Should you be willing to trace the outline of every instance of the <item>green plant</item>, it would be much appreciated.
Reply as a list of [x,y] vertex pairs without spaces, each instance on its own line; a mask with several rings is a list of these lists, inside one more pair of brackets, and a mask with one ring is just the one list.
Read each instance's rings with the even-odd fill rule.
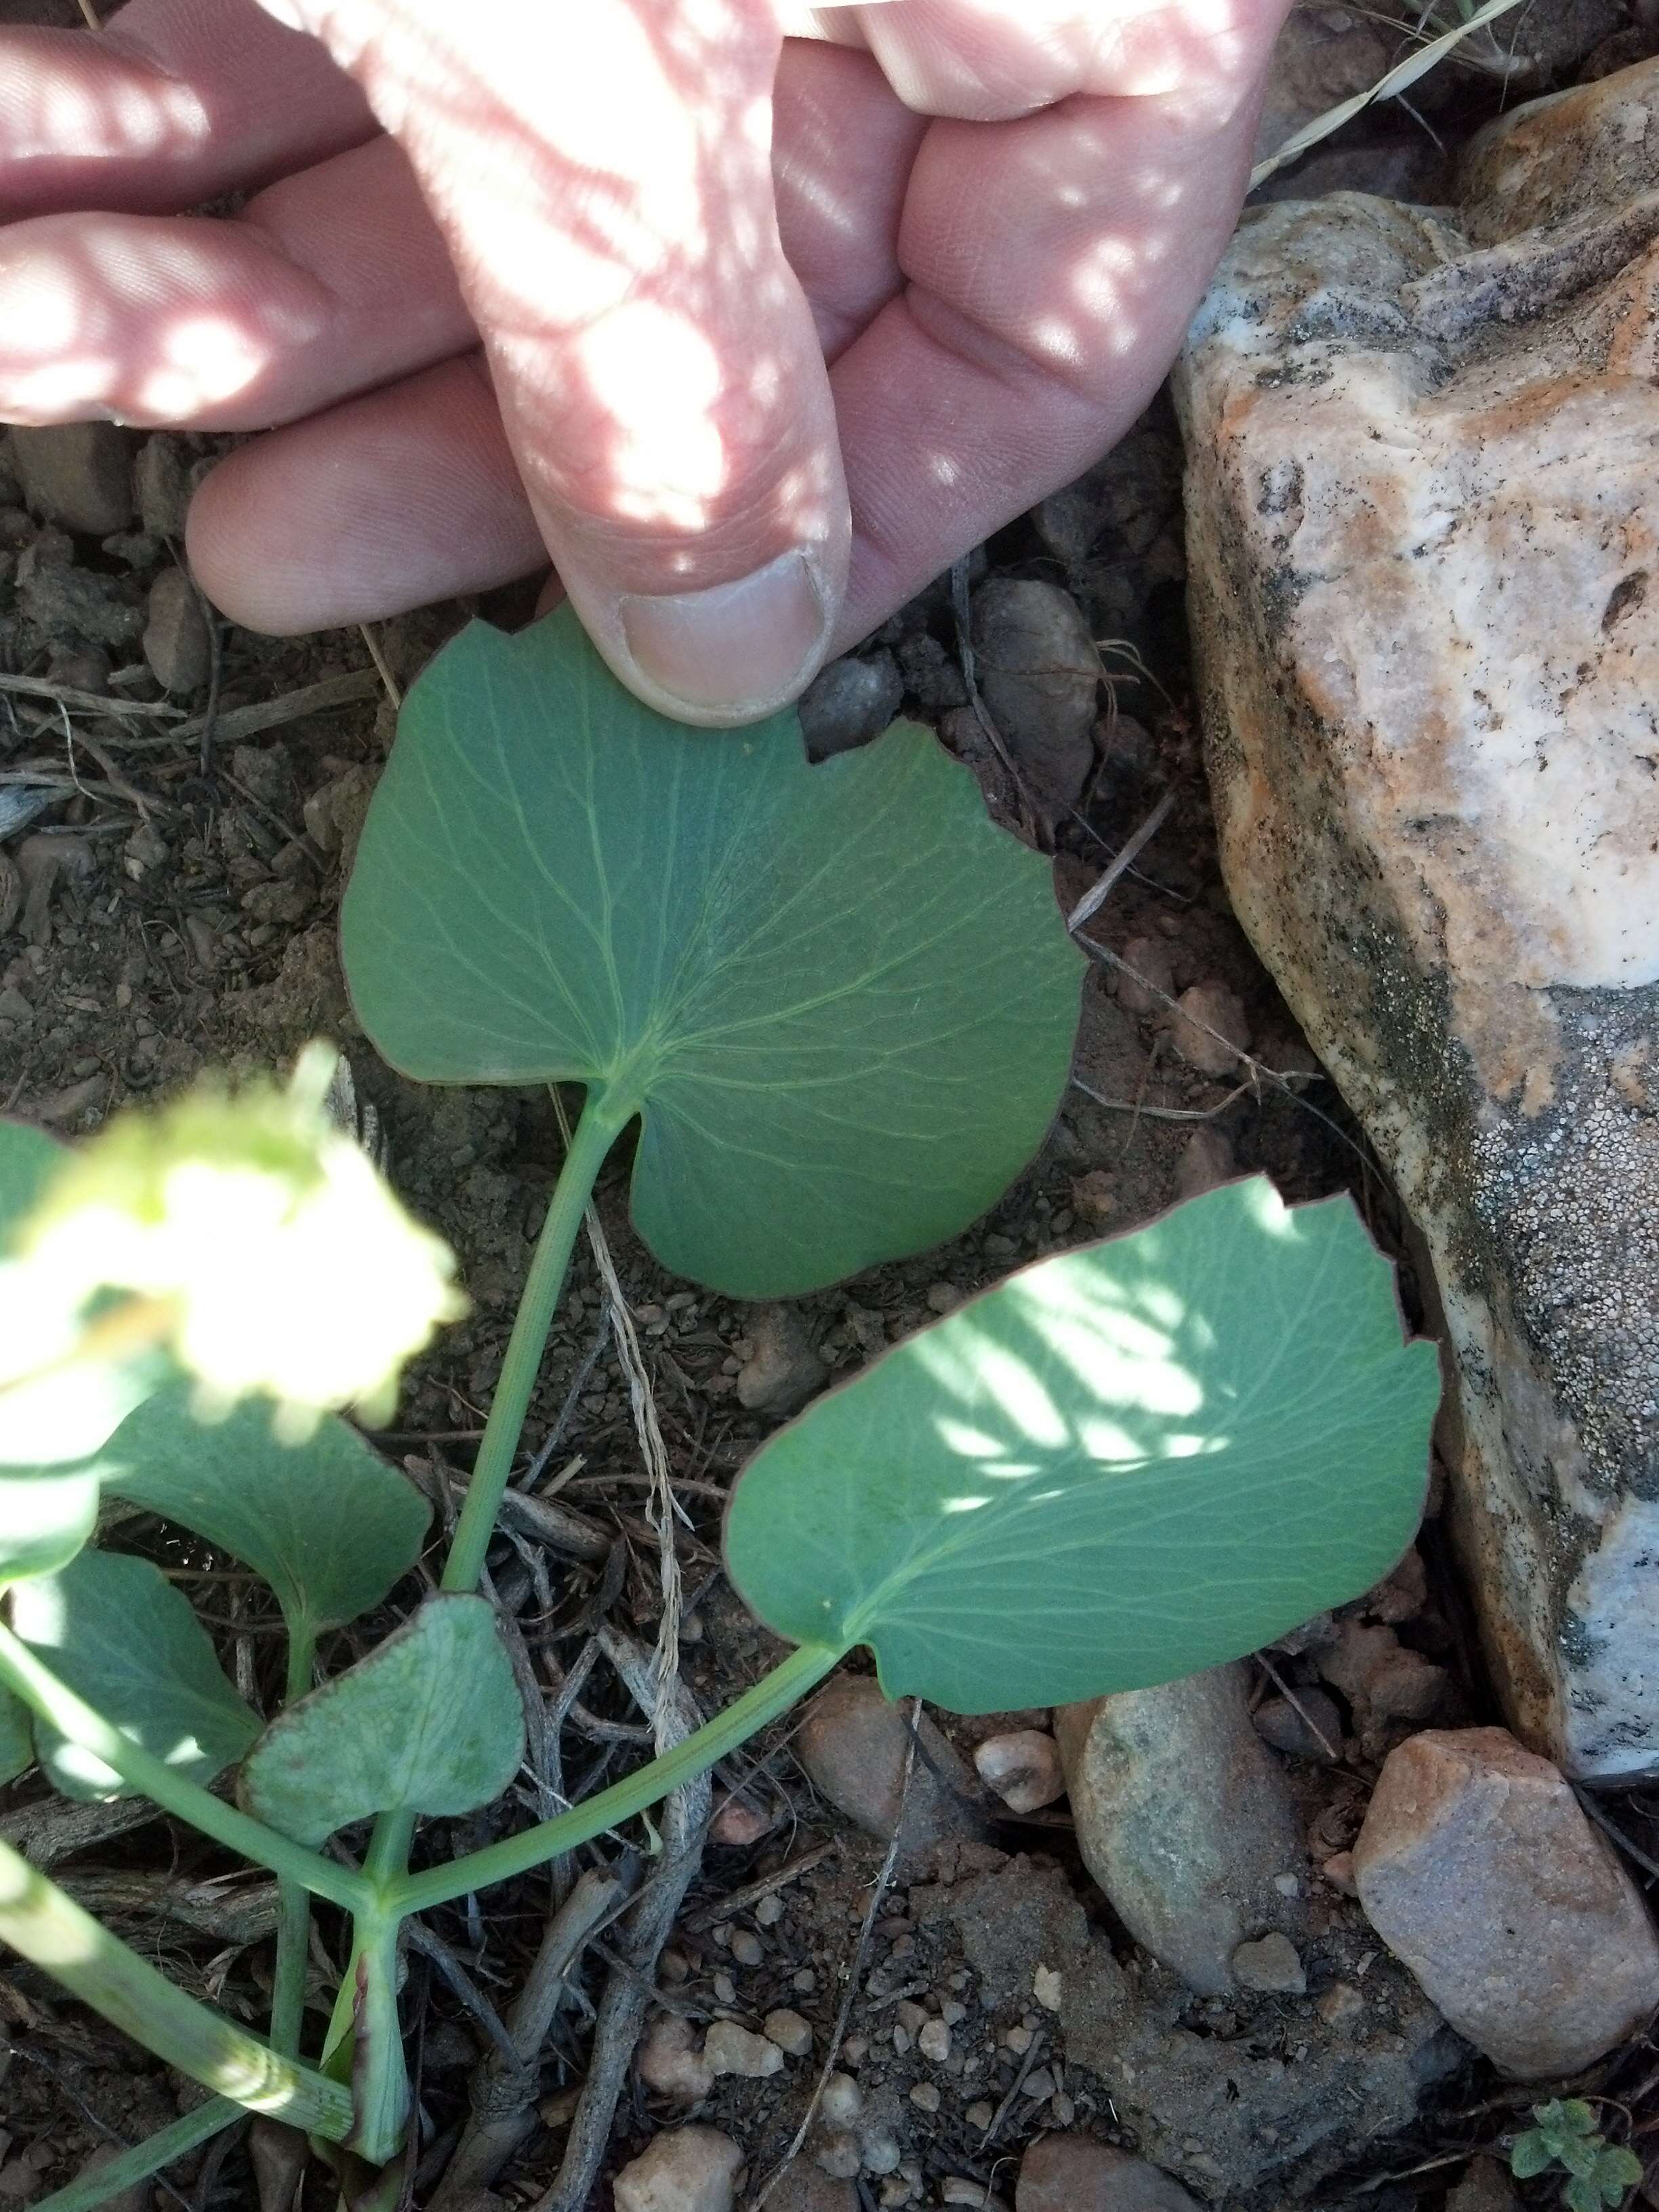
[[[620,691],[566,613],[512,641],[475,624],[414,687],[368,823],[342,921],[346,975],[364,1029],[395,1066],[434,1083],[581,1083],[586,1100],[551,1199],[440,1584],[356,1665],[318,1683],[318,1638],[385,1601],[427,1542],[427,1504],[338,1414],[355,1401],[384,1410],[398,1365],[456,1306],[443,1250],[405,1218],[322,1110],[327,1067],[308,1055],[289,1091],[191,1099],[155,1121],[116,1124],[71,1161],[37,1133],[0,1123],[0,1779],[37,1760],[59,1790],[91,1797],[137,1791],[280,1881],[281,1911],[268,2041],[193,2002],[0,1846],[0,1936],[219,2097],[217,2124],[250,2108],[302,2127],[334,2160],[352,2205],[390,2201],[410,2108],[396,2005],[398,1933],[410,1916],[529,1871],[638,1814],[785,1711],[857,1644],[873,1650],[884,1684],[968,1711],[1054,1703],[1152,1682],[1240,1654],[1371,1583],[1408,1542],[1420,1508],[1437,1380],[1433,1349],[1402,1341],[1390,1274],[1346,1200],[1288,1211],[1261,1180],[1216,1190],[1137,1233],[1034,1265],[892,1352],[769,1440],[738,1482],[727,1517],[728,1571],[758,1617],[794,1647],[747,1695],[640,1771],[521,1834],[410,1870],[417,1820],[484,1805],[512,1780],[526,1741],[522,1696],[480,1578],[578,1226],[605,1156],[635,1121],[634,1220],[665,1264],[739,1297],[796,1292],[953,1234],[995,1199],[1039,1145],[1066,1076],[1080,976],[1041,860],[992,828],[970,778],[918,729],[808,769],[793,716],[720,738],[664,724]],[[106,1493],[194,1532],[251,1567],[275,1593],[289,1641],[281,1710],[257,1714],[222,1674],[204,1629],[149,1562],[87,1545]],[[313,1898],[349,1916],[350,1957],[320,2051],[301,2056],[307,1921]],[[133,2177],[137,2154],[55,2202],[70,2212]],[[199,2113],[149,2147],[157,2166],[207,2130]],[[360,1861],[323,1847],[372,1816]]]
[[1571,2212],[1612,2212],[1644,2175],[1641,2160],[1627,2148],[1609,2144],[1600,2131],[1592,2106],[1581,2100],[1553,2100],[1532,2108],[1535,2125],[1517,2136],[1510,2153],[1510,2168],[1517,2179],[1531,2179],[1558,2165],[1567,2175],[1561,2195]]

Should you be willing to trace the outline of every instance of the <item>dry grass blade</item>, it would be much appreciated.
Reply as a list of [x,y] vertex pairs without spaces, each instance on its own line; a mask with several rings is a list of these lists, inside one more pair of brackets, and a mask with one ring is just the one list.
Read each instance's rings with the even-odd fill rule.
[[1518,0],[1488,0],[1468,18],[1432,40],[1391,70],[1369,88],[1316,117],[1251,172],[1249,186],[1252,190],[1333,133],[1376,100],[1395,96],[1417,82],[1468,38],[1518,4]]
[[[657,1692],[653,1722],[659,1755],[676,1738],[673,1705],[678,1680],[683,1589],[675,1541],[676,1506],[666,1447],[635,1326],[596,1208],[590,1203],[585,1212],[586,1233],[605,1291],[611,1325],[629,1389],[631,1413],[651,1486],[647,1516],[657,1540],[662,1613],[656,1648]],[[572,1135],[562,1102],[555,1090],[552,1098],[567,1146]]]

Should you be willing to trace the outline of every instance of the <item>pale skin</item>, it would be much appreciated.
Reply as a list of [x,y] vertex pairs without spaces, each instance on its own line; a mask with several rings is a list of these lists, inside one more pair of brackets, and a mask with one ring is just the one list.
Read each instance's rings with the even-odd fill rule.
[[[237,621],[281,632],[374,619],[548,566],[617,672],[645,699],[689,722],[738,722],[772,712],[945,567],[1108,449],[1157,389],[1237,218],[1264,68],[1286,0],[896,0],[815,10],[756,0],[133,0],[95,33],[0,27],[0,419],[42,424],[106,416],[136,424],[258,431],[208,479],[190,514],[188,555],[206,592]],[[228,219],[182,213],[228,192],[249,195]]]

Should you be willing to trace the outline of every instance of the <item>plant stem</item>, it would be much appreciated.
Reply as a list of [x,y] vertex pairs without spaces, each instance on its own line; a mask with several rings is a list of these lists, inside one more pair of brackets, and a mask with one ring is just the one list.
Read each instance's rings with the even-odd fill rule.
[[234,1851],[345,1909],[355,1911],[374,1903],[375,1892],[362,1874],[334,1863],[224,1802],[122,1735],[58,1678],[3,1623],[0,1623],[0,1680],[66,1738],[111,1766],[122,1780],[160,1806]]
[[245,2107],[230,2099],[216,2097],[36,2204],[33,2212],[88,2212],[153,2175],[246,2115]]
[[478,1583],[565,1279],[571,1251],[602,1163],[629,1115],[617,1115],[600,1091],[590,1091],[548,1207],[515,1320],[483,1435],[441,1581],[445,1591],[472,1592]]
[[85,2003],[166,2063],[238,2105],[331,2140],[343,2140],[352,2124],[351,2098],[338,2084],[293,2063],[183,1992],[104,1928],[10,1847],[0,1842],[0,1936]]
[[794,1703],[840,1661],[843,1648],[805,1644],[789,1656],[740,1698],[672,1750],[559,1817],[418,1875],[406,1875],[386,1893],[386,1907],[400,1914],[430,1909],[474,1891],[525,1873],[652,1805],[737,1747]]
[[[299,1882],[282,1879],[278,1892],[278,1921],[272,1984],[270,2038],[273,2047],[284,2056],[298,2057],[301,2042],[311,1921],[310,1895]],[[289,1621],[284,1707],[293,1705],[310,1691],[314,1670],[316,1630],[307,1620]]]

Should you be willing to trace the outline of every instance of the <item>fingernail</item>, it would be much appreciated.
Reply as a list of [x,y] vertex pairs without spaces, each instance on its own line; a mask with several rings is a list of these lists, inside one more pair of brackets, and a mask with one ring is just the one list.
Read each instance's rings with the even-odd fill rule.
[[618,608],[626,646],[642,678],[666,700],[705,714],[719,710],[750,714],[785,703],[811,674],[827,640],[828,612],[806,556],[793,550],[737,581],[676,595],[624,597]]

